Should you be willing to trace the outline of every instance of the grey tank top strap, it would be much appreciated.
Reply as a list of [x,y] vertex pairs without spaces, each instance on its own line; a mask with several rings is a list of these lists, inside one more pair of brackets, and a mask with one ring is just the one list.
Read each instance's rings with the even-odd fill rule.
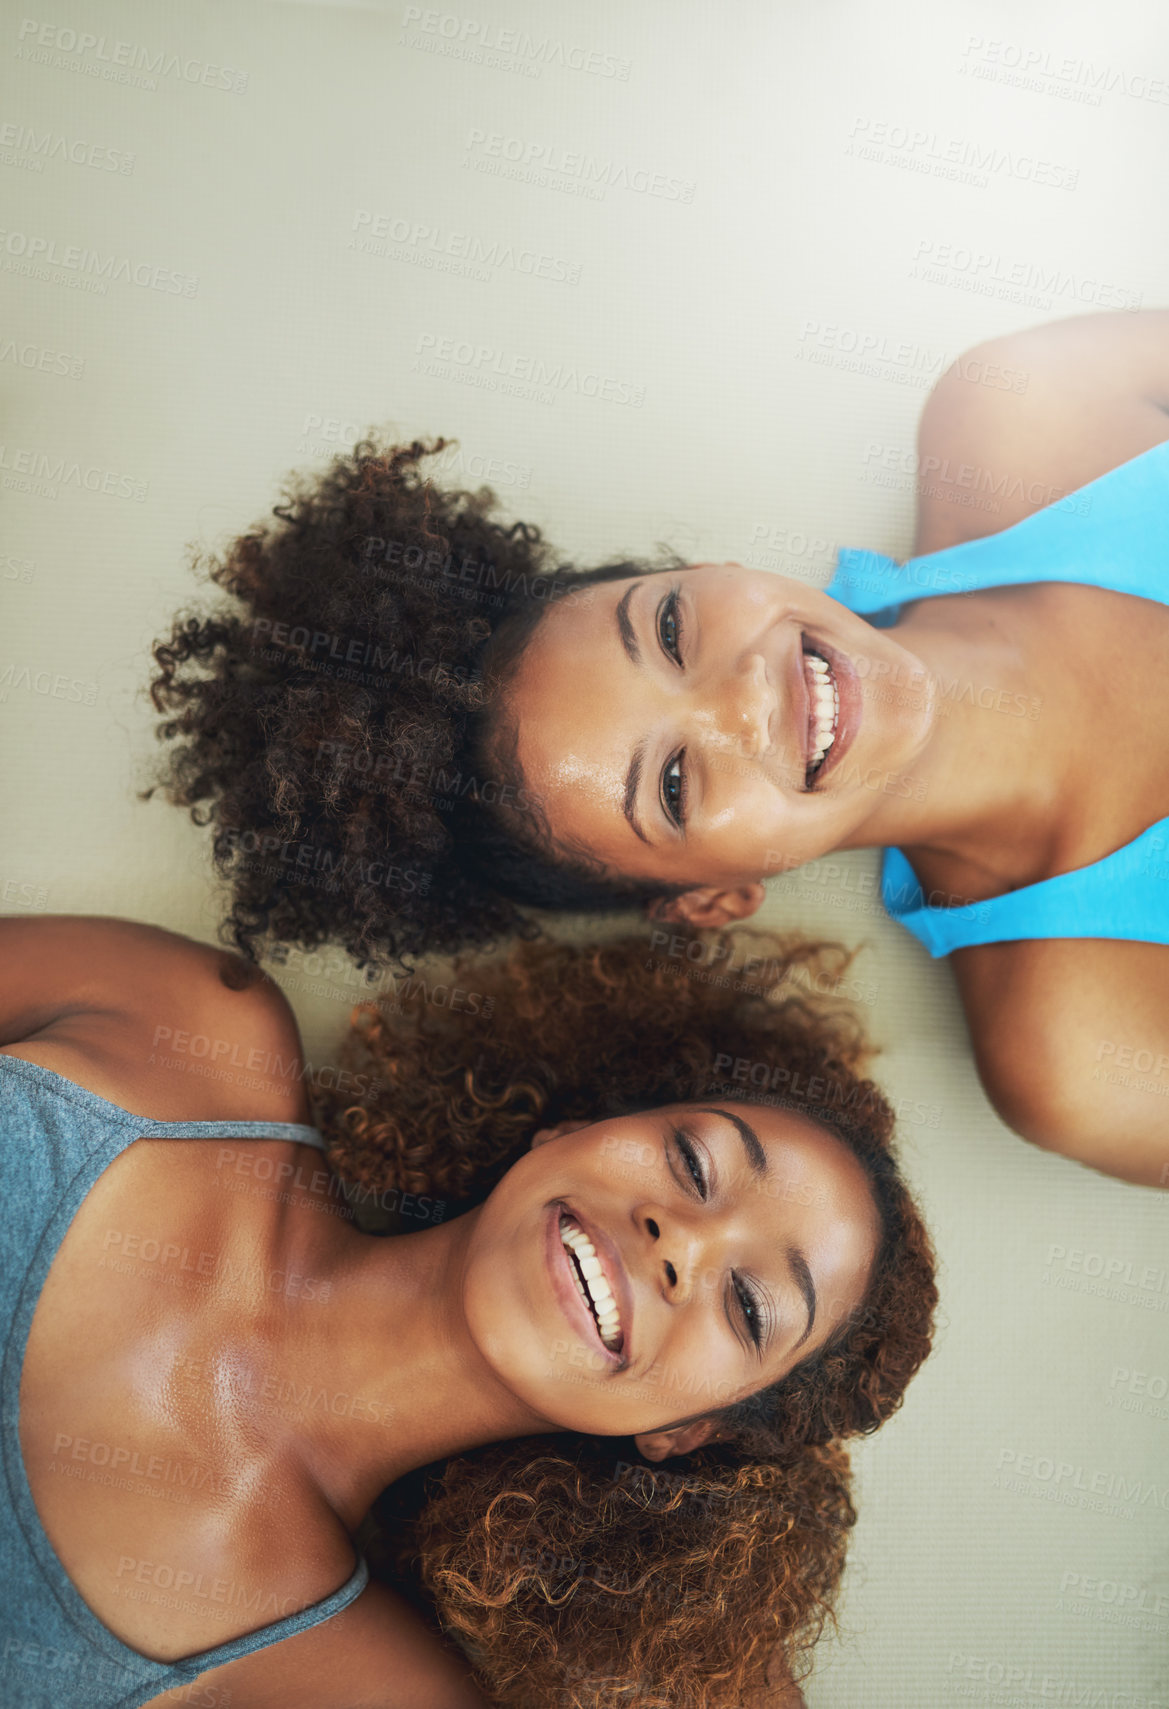
[[153,1138],[195,1139],[202,1138],[277,1139],[310,1146],[324,1153],[326,1149],[325,1140],[318,1130],[308,1125],[291,1123],[203,1121],[171,1122],[142,1121],[142,1136]]

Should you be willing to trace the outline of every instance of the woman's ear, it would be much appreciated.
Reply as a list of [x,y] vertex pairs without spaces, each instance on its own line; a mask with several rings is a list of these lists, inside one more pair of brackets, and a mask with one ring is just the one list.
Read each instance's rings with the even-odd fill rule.
[[581,1119],[562,1122],[551,1128],[541,1128],[534,1133],[531,1142],[532,1149],[562,1136],[579,1130],[592,1125],[589,1121]]
[[659,899],[649,904],[647,911],[650,918],[666,923],[686,924],[697,929],[720,928],[753,915],[763,903],[767,893],[762,883],[757,882],[732,889],[722,889],[712,886],[695,888],[676,897]]
[[657,1462],[672,1456],[686,1454],[718,1437],[718,1426],[714,1419],[702,1419],[678,1426],[636,1436],[634,1440],[639,1451],[647,1460]]

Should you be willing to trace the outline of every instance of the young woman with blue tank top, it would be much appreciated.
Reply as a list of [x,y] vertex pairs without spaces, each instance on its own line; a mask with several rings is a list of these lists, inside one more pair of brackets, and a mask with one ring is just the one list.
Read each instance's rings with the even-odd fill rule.
[[[1032,1142],[1132,1182],[1169,1186],[1169,340],[1169,312],[1080,317],[989,342],[955,363],[928,400],[914,454],[892,459],[919,472],[915,554],[903,565],[874,552],[843,551],[828,589],[733,564],[557,568],[534,530],[493,521],[488,494],[444,494],[418,473],[429,448],[360,446],[314,486],[298,487],[271,527],[241,538],[214,572],[244,610],[181,623],[156,651],[155,697],[172,747],[164,781],[172,797],[214,820],[216,861],[233,886],[231,925],[243,950],[268,936],[309,945],[332,939],[359,956],[445,948],[532,927],[528,908],[648,907],[659,919],[717,927],[755,912],[765,879],[837,850],[884,847],[884,901],[933,956],[951,956],[983,1085],[1003,1120]],[[290,847],[328,868],[328,884],[289,861]]]
[[[305,1065],[291,1011],[273,984],[240,959],[141,924],[64,918],[0,919],[0,1153],[6,1222],[0,1269],[6,1331],[0,1379],[0,1451],[8,1499],[0,1505],[0,1700],[29,1709],[136,1709],[180,1704],[252,1709],[397,1709],[596,1704],[609,1688],[647,1703],[798,1705],[801,1661],[831,1603],[852,1515],[841,1438],[879,1425],[927,1352],[934,1293],[929,1243],[890,1153],[891,1110],[862,1072],[865,1051],[854,1021],[795,977],[821,967],[824,947],[777,942],[770,972],[779,999],[795,978],[799,1003],[682,981],[647,968],[639,940],[600,949],[537,944],[467,978],[480,1000],[458,1016],[422,1002],[410,1021],[366,1010],[340,1064],[316,1077],[323,1132],[311,1125]],[[420,1559],[423,1586],[372,1581],[363,1553],[378,1493],[424,1465],[434,1474],[406,1555]],[[732,1048],[816,1090],[777,1099],[721,1082]],[[379,1240],[352,1220],[372,1191],[377,1215],[417,1231]],[[321,1156],[328,1143],[359,1202]]]

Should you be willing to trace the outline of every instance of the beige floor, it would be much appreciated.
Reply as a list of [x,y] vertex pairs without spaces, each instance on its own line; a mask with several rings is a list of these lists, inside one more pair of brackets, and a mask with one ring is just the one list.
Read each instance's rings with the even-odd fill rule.
[[[904,551],[911,533],[913,428],[931,375],[984,336],[1069,312],[1165,301],[1169,244],[1162,189],[1169,128],[1169,27],[1156,0],[1018,8],[975,0],[819,0],[509,5],[471,14],[413,6],[93,1],[66,10],[96,42],[10,8],[0,41],[12,93],[3,110],[4,281],[0,689],[5,821],[0,837],[0,906],[134,914],[210,938],[218,918],[200,836],[176,811],[135,799],[152,759],[151,721],[142,694],[148,641],[191,591],[185,547],[212,543],[263,513],[284,470],[322,458],[370,422],[461,436],[452,472],[492,478],[509,504],[585,558],[669,542],[687,554],[728,556],[824,581],[837,542]],[[950,976],[873,910],[861,855],[776,884],[767,916],[868,942],[858,974],[905,1119],[903,1145],[944,1255],[940,1345],[898,1418],[859,1454],[861,1510],[837,1640],[824,1642],[808,1696],[815,1709],[1077,1704],[1143,1709],[1169,1701],[1169,1284],[1164,1201],[1031,1151],[1003,1131],[979,1093]],[[313,967],[293,975],[310,1053],[327,1053],[345,1015],[346,990]],[[518,358],[561,372],[551,387],[503,392],[496,371]]]

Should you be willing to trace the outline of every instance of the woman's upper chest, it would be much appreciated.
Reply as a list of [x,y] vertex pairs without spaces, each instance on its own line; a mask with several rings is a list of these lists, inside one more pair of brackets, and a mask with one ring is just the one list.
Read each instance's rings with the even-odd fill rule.
[[[20,1391],[20,1447],[31,1492],[48,1539],[89,1608],[129,1646],[162,1660],[197,1653],[286,1614],[322,1593],[316,1577],[305,1593],[286,1531],[311,1516],[312,1494],[277,1408],[263,1406],[264,1383],[279,1365],[285,1302],[312,1282],[290,1261],[285,1222],[268,1199],[247,1189],[223,1157],[244,1152],[207,1141],[139,1141],[118,1157],[87,1195],[52,1262],[30,1329]],[[287,1144],[249,1142],[246,1153],[287,1154]]]
[[982,592],[967,599],[946,599],[946,622],[978,624],[1009,639],[1015,694],[987,695],[982,760],[1009,780],[1012,766],[1019,763],[1035,783],[1032,797],[1038,818],[1014,822],[1014,832],[995,843],[999,856],[980,872],[986,852],[972,866],[938,855],[947,872],[928,872],[929,883],[980,899],[1092,864],[1130,842],[1169,813],[1169,606],[1105,589],[1056,583]]
[[1062,780],[1047,870],[1035,874],[1038,879],[1091,864],[1128,843],[1169,812],[1169,605],[1105,589],[1055,583],[1025,590],[1026,654],[1036,686],[1036,725],[1054,776]]

